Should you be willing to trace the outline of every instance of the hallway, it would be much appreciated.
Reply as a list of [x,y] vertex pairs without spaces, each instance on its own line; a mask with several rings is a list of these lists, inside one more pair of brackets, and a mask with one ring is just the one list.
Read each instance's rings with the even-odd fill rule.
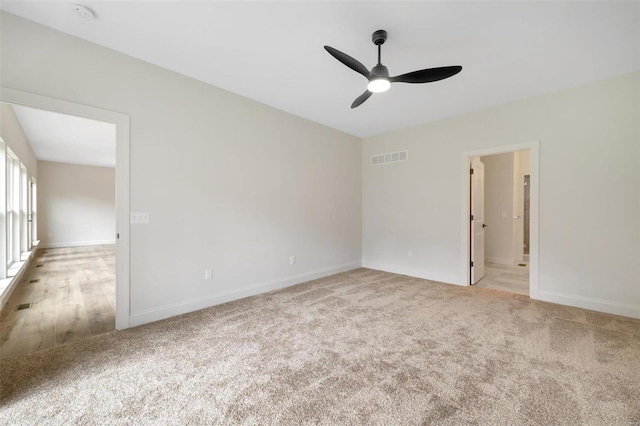
[[478,287],[504,291],[514,293],[525,295],[529,296],[529,265],[523,266],[509,265],[485,263],[485,276],[475,285]]

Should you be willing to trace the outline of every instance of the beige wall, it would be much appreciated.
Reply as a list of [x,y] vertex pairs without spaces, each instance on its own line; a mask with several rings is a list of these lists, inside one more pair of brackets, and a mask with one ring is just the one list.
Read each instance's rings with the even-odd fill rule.
[[41,243],[42,247],[64,247],[114,243],[116,230],[115,223],[115,169],[111,168],[39,161],[38,165],[40,180],[38,191],[38,223]]
[[37,163],[37,159],[28,141],[11,105],[0,101],[0,135],[7,145],[27,168],[29,177],[38,177]]
[[[256,288],[291,284],[312,277],[358,266],[361,260],[361,140],[340,132],[23,19],[3,12],[1,16],[2,86],[123,113],[130,114],[130,210],[150,212],[150,224],[130,226],[130,271],[132,323],[144,322],[214,303],[217,297],[237,298]],[[204,281],[204,270],[213,269],[213,281]],[[289,264],[289,255],[296,255],[296,264]]]
[[[640,262],[640,126],[640,72],[363,140],[353,137],[8,14],[1,13],[2,86],[129,114],[131,118],[131,210],[151,212],[151,224],[131,226],[131,312],[144,320],[158,319],[179,305],[183,311],[220,295],[234,295],[270,283],[288,283],[359,264],[361,252],[364,264],[460,284],[465,282],[460,221],[463,205],[461,199],[461,157],[465,151],[536,140],[540,141],[540,297],[640,317]],[[370,167],[370,155],[409,149],[409,161],[380,167]],[[203,269],[214,269],[214,281],[203,281]],[[298,263],[289,266],[289,255],[297,255]]]
[[524,150],[507,153],[480,157],[485,166],[485,223],[489,226],[485,230],[485,262],[511,265],[523,260],[524,226],[524,175],[530,175],[530,150]]
[[[540,151],[539,166],[540,185],[539,200],[539,298],[640,317],[640,224],[640,72],[630,74],[388,134],[365,139],[363,145],[363,265],[411,274],[464,285],[466,266],[462,248],[467,240],[460,223],[464,208],[461,186],[468,177],[462,175],[461,162],[464,152],[539,140]],[[409,161],[389,167],[373,167],[369,165],[371,155],[409,149]],[[407,258],[407,250],[413,250],[414,258]]]
[[485,182],[484,194],[485,220],[486,227],[485,229],[485,261],[490,263],[513,264],[514,256],[514,229],[513,224],[514,188],[514,152],[480,157],[484,164]]

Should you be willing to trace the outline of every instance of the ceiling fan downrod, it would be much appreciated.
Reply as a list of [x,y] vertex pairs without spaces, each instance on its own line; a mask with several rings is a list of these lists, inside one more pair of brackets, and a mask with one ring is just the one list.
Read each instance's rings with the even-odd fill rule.
[[387,32],[384,30],[376,30],[372,35],[372,40],[374,44],[378,47],[378,65],[382,64],[381,63],[381,45],[384,44],[387,38]]

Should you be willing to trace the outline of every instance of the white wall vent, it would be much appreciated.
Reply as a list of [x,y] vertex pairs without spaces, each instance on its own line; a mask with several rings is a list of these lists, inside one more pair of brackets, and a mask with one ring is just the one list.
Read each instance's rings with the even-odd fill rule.
[[402,161],[408,161],[408,151],[406,150],[404,151],[400,151],[391,153],[376,155],[371,157],[371,165],[381,165],[381,164],[397,162]]

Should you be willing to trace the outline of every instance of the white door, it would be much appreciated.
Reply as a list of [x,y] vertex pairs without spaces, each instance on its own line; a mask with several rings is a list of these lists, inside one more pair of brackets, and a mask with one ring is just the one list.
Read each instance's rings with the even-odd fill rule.
[[484,223],[484,165],[477,156],[472,159],[471,180],[471,284],[476,284],[484,275],[484,229],[486,226]]

